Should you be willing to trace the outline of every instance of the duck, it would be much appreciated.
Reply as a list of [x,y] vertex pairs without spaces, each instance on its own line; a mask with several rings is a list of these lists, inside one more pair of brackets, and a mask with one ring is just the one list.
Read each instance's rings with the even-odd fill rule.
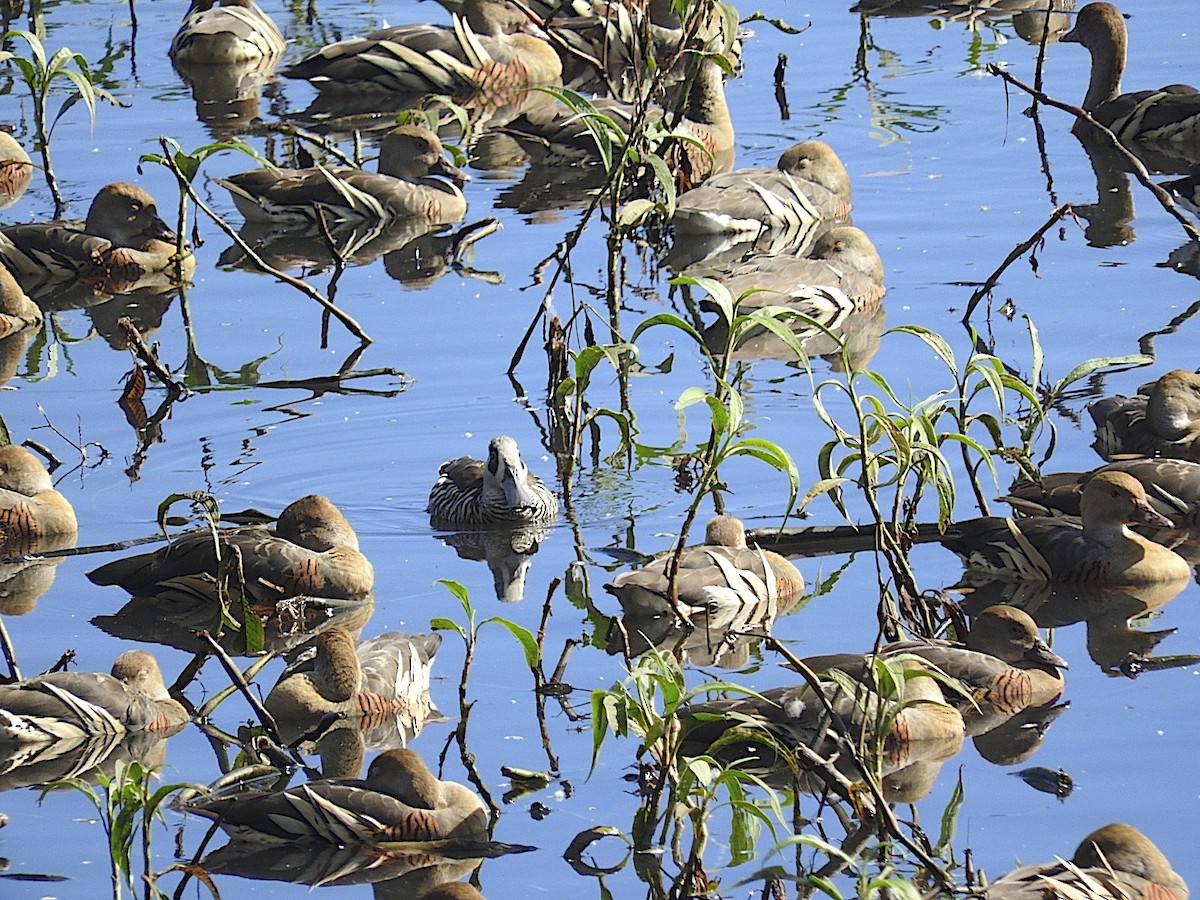
[[[845,341],[851,365],[864,364],[875,353],[868,335],[882,332],[883,302],[886,293],[883,264],[869,236],[854,226],[832,226],[817,238],[808,256],[782,255],[753,256],[730,267],[703,268],[693,267],[693,271],[722,283],[738,301],[738,310],[744,312],[771,307],[785,307],[821,324],[819,328],[804,319],[792,319],[785,323],[809,355],[839,353],[830,335]],[[723,316],[704,332],[709,346],[723,346],[727,339],[728,323]],[[744,329],[739,346],[749,343],[755,352],[778,355],[780,351],[772,345],[758,348],[751,344],[762,336],[764,329]],[[784,352],[785,359],[795,357],[790,345]]]
[[1082,105],[1097,121],[1106,126],[1122,141],[1130,140],[1195,145],[1200,142],[1200,92],[1188,85],[1172,84],[1158,89],[1128,93],[1121,93],[1121,80],[1126,63],[1127,31],[1124,19],[1119,9],[1110,3],[1094,2],[1086,5],[1079,12],[1074,27],[1059,39],[1065,43],[1082,44],[1091,54],[1091,71],[1088,89]]
[[998,878],[988,886],[984,894],[989,900],[1039,900],[1050,895],[1095,898],[1123,898],[1127,900],[1186,900],[1189,892],[1186,884],[1159,848],[1135,827],[1122,823],[1113,823],[1091,832],[1079,845],[1069,864],[1060,859],[1054,862],[1021,867]]
[[561,84],[562,64],[558,54],[543,37],[518,30],[531,20],[514,0],[463,0],[461,16],[455,14],[453,27],[434,25],[402,25],[376,31],[364,37],[331,43],[282,71],[287,78],[308,80],[320,92],[360,92],[366,90],[406,95],[447,94],[463,100],[498,97],[535,88]]
[[448,530],[497,526],[539,525],[551,523],[558,514],[558,499],[542,480],[530,472],[523,461],[516,440],[500,434],[491,439],[487,461],[464,456],[443,463],[439,469],[439,477],[431,489],[426,508],[433,528]]
[[391,749],[377,756],[370,764],[366,778],[314,781],[282,791],[250,791],[234,795],[191,798],[185,806],[187,811],[213,820],[236,841],[274,845],[298,842],[334,843],[349,846],[393,841],[412,842],[456,840],[487,841],[487,812],[478,795],[459,783],[437,780],[417,753],[408,749]]
[[1127,473],[1107,470],[1091,478],[1081,496],[1081,521],[1060,516],[1017,520],[1000,517],[985,517],[958,522],[947,529],[940,542],[961,557],[970,572],[1007,580],[1085,584],[1108,587],[1134,586],[1188,579],[1191,573],[1190,565],[1176,553],[1129,530],[1130,523],[1169,529],[1173,524],[1151,507],[1142,484]]
[[[357,535],[338,508],[326,496],[311,494],[292,502],[280,513],[274,531],[260,525],[218,530],[217,534],[224,548],[234,548],[239,553],[245,592],[252,601],[272,607],[280,600],[298,596],[352,600],[368,598],[374,583],[374,569],[359,549]],[[132,595],[154,594],[162,584],[184,576],[205,575],[215,579],[221,566],[215,554],[214,534],[208,529],[184,534],[157,551],[114,560],[87,573],[87,577],[98,586],[118,585]]]
[[1200,464],[1189,460],[1165,458],[1121,459],[1090,471],[1042,474],[1035,480],[1022,480],[1015,483],[1001,500],[1009,503],[1018,511],[1034,515],[1080,516],[1080,502],[1085,485],[1099,473],[1117,471],[1127,473],[1141,483],[1146,492],[1147,500],[1156,511],[1170,520],[1176,528],[1190,528],[1200,524]]
[[1120,455],[1159,456],[1200,461],[1200,374],[1181,369],[1168,371],[1155,381],[1140,386],[1136,397],[1117,396],[1103,399],[1090,405],[1088,411],[1096,426],[1096,440],[1092,446],[1106,461]]
[[[433,708],[429,695],[431,666],[441,642],[440,634],[411,635],[389,632],[358,645],[350,631],[340,626],[332,626],[320,631],[312,641],[316,653],[303,655],[287,668],[265,699],[264,705],[282,727],[289,731],[307,731],[326,715],[336,715],[356,722],[364,729],[383,724],[398,716],[423,723]],[[401,746],[420,728],[413,728],[407,734],[401,728]]]
[[[945,701],[942,692],[918,660],[903,660],[900,664],[906,674],[895,682],[901,693],[886,698],[862,683],[850,692],[832,681],[820,681],[823,702],[809,684],[772,688],[755,695],[690,704],[680,710],[684,721],[683,752],[687,755],[709,754],[738,764],[740,769],[763,775],[769,783],[785,773],[790,784],[790,768],[778,755],[773,743],[786,748],[805,746],[821,756],[828,756],[838,747],[838,730],[826,707],[830,706],[846,728],[846,737],[880,748],[873,761],[883,776],[899,772],[919,762],[942,762],[960,751],[966,731],[960,712]],[[725,735],[733,728],[752,731],[761,729],[774,740],[760,743],[747,736],[731,741]],[[877,723],[885,723],[885,728],[876,730]]]
[[781,155],[775,168],[746,168],[716,175],[679,197],[671,221],[677,234],[708,234],[757,233],[769,230],[802,229],[817,221],[835,221],[848,223],[851,209],[851,189],[849,175],[835,151],[823,141],[809,140],[794,144]]
[[982,610],[973,617],[965,642],[933,640],[907,640],[886,644],[872,654],[833,654],[806,658],[802,661],[814,672],[821,673],[835,668],[858,680],[863,678],[873,659],[893,659],[905,654],[919,656],[962,684],[966,696],[950,689],[943,689],[946,700],[958,708],[964,719],[967,737],[983,734],[1042,699],[1054,683],[1053,696],[1061,693],[1063,680],[1059,670],[1069,668],[1067,661],[1053,652],[1040,636],[1037,625],[1027,613],[1009,605],[997,604]]
[[[678,120],[664,107],[651,105],[645,113],[649,124],[660,123],[689,141],[670,141],[659,153],[686,188],[696,184],[713,174],[728,170],[734,158],[734,131],[724,91],[724,73],[716,63],[702,59],[693,78],[684,83],[687,93]],[[573,165],[581,159],[599,161],[599,152],[586,120],[562,103],[533,109],[514,119],[501,130],[546,159]],[[601,98],[591,102],[597,112],[613,120],[625,135],[629,134],[634,116],[640,109],[633,104]]]
[[466,211],[466,202],[459,186],[470,178],[446,159],[441,141],[435,133],[423,126],[405,125],[390,130],[381,140],[377,174],[353,168],[257,169],[214,181],[229,191],[239,211],[249,223],[316,223],[323,212],[331,225],[358,220],[374,220],[386,223],[397,220],[420,222],[430,226],[461,220]]
[[[664,554],[639,569],[622,573],[603,588],[617,599],[624,613],[624,633],[628,635],[634,653],[647,649],[647,641],[660,646],[678,626],[677,609],[684,611],[696,629],[698,643],[724,643],[724,636],[747,629],[769,628],[777,616],[791,609],[804,593],[804,577],[790,561],[776,553],[747,545],[743,521],[733,516],[719,515],[708,521],[704,544],[685,548],[679,556],[675,582],[677,605],[672,603],[668,572],[672,554]],[[625,643],[610,645],[610,652],[618,652]],[[610,640],[615,641],[622,631],[612,631]]]
[[169,695],[156,660],[149,652],[131,649],[120,655],[114,663],[110,674],[73,672],[51,673],[0,687],[0,746],[49,743],[62,740],[83,740],[93,736],[143,732],[166,736],[181,730],[190,719],[186,709]]
[[28,542],[39,538],[62,535],[74,535],[78,529],[77,520],[71,503],[54,488],[49,472],[39,459],[25,447],[10,444],[0,448],[0,545]]
[[28,328],[38,328],[43,320],[41,309],[27,296],[11,273],[0,264],[0,339],[6,338]]
[[7,131],[0,130],[0,209],[5,209],[13,205],[25,192],[32,179],[33,173],[32,160],[18,141]]
[[194,270],[195,261],[190,248],[185,248],[182,258],[178,255],[176,234],[158,215],[154,199],[147,191],[133,184],[117,182],[102,187],[91,204],[86,220],[62,220],[0,227],[0,263],[7,267],[26,291],[49,281],[79,280],[107,293],[118,293],[137,283],[147,274],[165,272],[178,264],[184,279]]
[[260,9],[253,0],[192,0],[180,28],[171,41],[169,56],[177,66],[220,66],[277,60],[285,51],[286,41],[272,19]]

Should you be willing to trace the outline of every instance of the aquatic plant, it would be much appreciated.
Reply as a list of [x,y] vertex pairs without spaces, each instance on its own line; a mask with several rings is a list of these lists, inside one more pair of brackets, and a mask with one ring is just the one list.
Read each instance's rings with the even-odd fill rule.
[[[42,41],[31,32],[14,30],[4,34],[3,41],[7,43],[19,37],[29,45],[29,57],[21,56],[11,51],[0,51],[0,63],[9,62],[16,66],[32,99],[36,140],[48,186],[55,203],[55,218],[60,218],[66,210],[66,204],[59,191],[51,160],[50,143],[53,131],[64,114],[78,102],[82,101],[87,108],[90,122],[94,125],[97,98],[118,106],[122,104],[104,88],[99,87],[86,59],[64,47],[57,50],[49,59]],[[71,86],[57,113],[50,117],[50,99],[57,83],[65,79]]]
[[[51,790],[69,788],[80,792],[92,803],[98,814],[108,842],[114,900],[121,900],[123,886],[127,886],[132,894],[136,894],[135,875],[140,874],[146,899],[171,896],[157,887],[157,875],[151,865],[151,832],[155,820],[163,821],[162,807],[174,793],[188,787],[197,787],[186,783],[163,784],[154,790],[153,783],[157,776],[157,767],[148,767],[136,761],[118,761],[112,776],[95,773],[96,785],[83,778],[74,777],[52,782],[43,789],[42,798]],[[133,859],[134,843],[139,841],[142,857],[141,873],[135,873]]]

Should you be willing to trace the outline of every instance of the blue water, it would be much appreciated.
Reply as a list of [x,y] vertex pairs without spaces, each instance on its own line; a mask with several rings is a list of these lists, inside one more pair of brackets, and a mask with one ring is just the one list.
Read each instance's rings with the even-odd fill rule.
[[[442,459],[483,454],[493,433],[516,436],[532,469],[550,480],[555,463],[538,442],[546,419],[540,335],[517,370],[522,396],[504,374],[512,352],[545,295],[531,274],[579,218],[576,210],[526,217],[492,205],[517,174],[476,178],[468,187],[469,220],[497,214],[505,228],[477,245],[470,265],[504,274],[499,284],[451,273],[423,290],[408,289],[389,278],[379,263],[344,273],[337,299],[375,339],[359,366],[401,369],[412,382],[392,397],[346,396],[248,386],[194,395],[175,406],[134,481],[126,473],[137,440],[115,403],[131,360],[96,334],[84,310],[54,315],[55,340],[36,344],[0,408],[15,441],[36,438],[70,461],[75,451],[41,425],[104,447],[58,485],[79,512],[81,545],[151,534],[157,505],[170,492],[207,488],[227,507],[277,509],[311,490],[327,494],[344,510],[376,568],[378,606],[364,633],[426,629],[431,616],[463,616],[436,578],[463,582],[483,615],[502,615],[536,631],[548,585],[588,548],[603,546],[633,530],[639,549],[666,548],[687,503],[667,466],[585,465],[575,478],[576,522],[556,527],[533,563],[525,602],[500,607],[486,566],[460,559],[433,537],[422,508]],[[1004,22],[976,30],[923,18],[871,20],[865,72],[855,69],[861,20],[843,9],[774,2],[763,9],[809,29],[790,37],[759,21],[746,41],[745,72],[727,88],[738,134],[738,165],[769,165],[794,141],[817,136],[834,145],[854,179],[854,221],[871,235],[886,265],[888,324],[918,323],[947,335],[962,359],[971,346],[959,320],[973,289],[1044,222],[1052,208],[1025,99],[982,71],[991,62],[1031,81],[1036,53]],[[1067,769],[1079,787],[1065,803],[1034,791],[965,748],[918,810],[919,822],[934,835],[960,765],[966,794],[956,845],[994,876],[1015,863],[1069,855],[1082,835],[1111,820],[1129,821],[1150,834],[1189,882],[1200,884],[1192,837],[1200,785],[1191,757],[1197,739],[1195,667],[1148,673],[1134,681],[1108,676],[1089,660],[1083,625],[1057,629],[1053,646],[1072,663],[1066,694],[1072,705],[1028,764]],[[1018,316],[975,317],[1007,362],[1028,371],[1027,313],[1046,348],[1046,377],[1056,380],[1084,358],[1136,353],[1138,336],[1161,328],[1200,297],[1196,280],[1156,265],[1185,240],[1180,228],[1137,188],[1135,232],[1124,246],[1092,247],[1071,218],[1049,230],[1035,270],[1024,260],[1010,266],[994,292],[993,306],[1012,300]],[[184,10],[181,3],[138,4],[135,79],[127,4],[97,2],[47,7],[48,42],[99,60],[113,45],[127,45],[111,69],[111,88],[130,108],[99,107],[94,130],[80,106],[66,113],[53,139],[57,174],[76,215],[109,180],[135,180],[153,193],[169,221],[176,187],[164,169],[136,164],[164,133],[191,149],[210,139],[164,52]],[[573,889],[592,891],[559,859],[573,834],[598,823],[628,829],[636,802],[622,778],[634,761],[635,744],[608,742],[590,779],[591,735],[550,703],[548,728],[562,781],[505,809],[495,838],[542,849],[483,865],[480,882],[490,900]],[[216,267],[227,239],[203,221],[204,242],[188,299],[198,352],[217,368],[233,372],[257,359],[261,381],[332,374],[357,343],[334,323],[328,350],[320,347],[320,311],[310,300],[266,277]],[[0,797],[11,824],[0,833],[0,851],[15,872],[66,874],[62,883],[2,882],[5,898],[97,897],[108,891],[104,833],[81,796],[17,791]],[[468,693],[475,702],[470,739],[480,770],[498,795],[501,765],[546,770],[529,677],[517,645],[499,627],[485,627]],[[110,556],[67,559],[33,613],[4,620],[26,672],[41,671],[72,646],[84,670],[105,670],[125,646],[87,623],[124,602],[118,590],[93,587],[82,574]],[[875,636],[876,568],[863,555],[831,591],[776,625],[798,654],[867,648]],[[802,491],[817,478],[816,451],[829,437],[811,411],[811,380],[777,363],[755,364],[747,406],[761,436],[786,446],[800,466]],[[1146,2],[1133,11],[1127,90],[1188,79],[1198,40],[1173,3]],[[674,399],[705,376],[692,348],[663,329],[639,341],[644,364],[675,355],[673,372],[633,378],[632,399],[646,443],[665,445],[679,438]],[[1095,180],[1065,113],[1042,111],[1056,202],[1095,203]],[[913,337],[890,335],[872,363],[904,398],[920,399],[949,385],[944,371]],[[732,489],[728,508],[754,525],[777,522],[785,507],[786,481],[759,463],[741,461],[721,473]],[[321,21],[348,36],[396,21],[442,20],[435,4],[321,4]],[[1189,321],[1157,341],[1154,367],[1104,377],[1096,390],[1127,393],[1168,368],[1196,366],[1196,325]],[[630,251],[622,326],[679,305],[660,272]],[[212,750],[194,727],[169,741],[165,778],[205,782],[219,774]],[[622,678],[618,660],[585,646],[576,649],[566,674],[577,710],[587,711],[587,692]],[[1056,412],[1055,470],[1094,466],[1079,399]],[[1048,50],[1046,90],[1072,103],[1082,99],[1089,70],[1085,50],[1070,44]],[[1196,588],[1190,585],[1150,626],[1179,629],[1160,653],[1197,650]],[[566,639],[590,636],[591,626],[558,590],[546,640],[550,669]],[[593,222],[572,259],[578,285],[604,284],[603,228]],[[447,634],[432,691],[439,707],[453,715],[462,645]],[[922,588],[954,583],[961,571],[949,552],[922,546],[913,555]],[[186,346],[178,299],[153,337],[166,364],[181,365]],[[37,181],[24,199],[3,214],[5,222],[44,219],[54,212],[45,187]],[[271,85],[263,115],[305,106],[313,93],[305,83]],[[224,878],[222,897],[302,895],[307,889]],[[264,7],[299,45],[323,42],[295,14],[270,1]],[[0,97],[0,115],[28,139],[28,104],[18,87]],[[778,52],[787,52],[790,120],[780,121],[771,78]],[[594,601],[611,613],[603,555],[587,566]],[[204,164],[202,179],[248,169],[246,158],[227,153]],[[430,726],[413,745],[433,761],[453,723]],[[211,662],[187,693],[197,703],[225,683]],[[769,659],[743,681],[760,689],[789,680]],[[237,698],[218,709],[217,724],[230,731],[252,714]],[[635,897],[641,891],[629,868],[606,882],[615,895]],[[219,211],[239,221],[225,192],[205,180],[200,191]],[[167,813],[191,853],[205,827]],[[708,426],[696,406],[687,411],[687,445],[703,440]],[[187,655],[154,647],[169,679],[187,662]],[[172,862],[172,834],[155,834],[156,867]],[[801,562],[811,584],[844,560]],[[831,504],[818,500],[810,511],[815,522],[839,522]],[[551,302],[561,316],[571,312],[570,291],[559,285]],[[596,402],[615,403],[614,386],[598,375]],[[710,874],[726,860],[718,837],[708,856]],[[602,458],[616,450],[616,432],[603,425]],[[528,815],[533,799],[553,810],[543,823]],[[398,384],[384,376],[368,386],[384,391]],[[268,689],[279,669],[272,666],[258,680]],[[330,890],[365,898],[366,886]],[[723,876],[728,888],[753,866]],[[974,515],[964,490],[958,515]],[[464,777],[452,761],[445,777]]]

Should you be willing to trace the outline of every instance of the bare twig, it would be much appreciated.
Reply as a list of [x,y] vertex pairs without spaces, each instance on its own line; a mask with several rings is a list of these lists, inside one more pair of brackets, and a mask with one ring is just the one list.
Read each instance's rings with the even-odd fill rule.
[[1152,181],[1145,167],[1135,154],[1130,151],[1110,129],[1100,123],[1088,112],[1081,108],[1050,97],[1043,92],[1021,81],[994,64],[989,64],[987,68],[989,73],[1000,77],[1007,83],[1011,84],[1028,93],[1037,101],[1069,113],[1082,122],[1086,122],[1107,139],[1129,165],[1131,174],[1155,197],[1166,212],[1178,221],[1190,240],[1200,241],[1200,232],[1179,210],[1168,192]]
[[262,259],[229,224],[203,201],[177,166],[165,140],[160,138],[165,163],[194,204],[215,222],[218,226],[261,271],[298,290],[317,302],[330,315],[337,319],[347,330],[364,344],[373,343],[372,339],[351,316],[329,301],[325,296],[301,279],[296,278],[271,266]]

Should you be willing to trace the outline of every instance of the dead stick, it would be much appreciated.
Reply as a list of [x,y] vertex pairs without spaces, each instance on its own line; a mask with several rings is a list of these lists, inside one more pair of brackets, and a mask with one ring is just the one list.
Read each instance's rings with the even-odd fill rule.
[[0,644],[11,675],[14,681],[20,681],[22,678],[16,659],[12,644],[2,617],[0,617]]
[[1012,263],[1023,256],[1042,239],[1046,232],[1072,210],[1069,204],[1054,209],[1046,222],[1025,241],[1017,245],[1004,260],[972,295],[968,303],[962,321],[964,325],[968,323],[980,301],[996,286],[1000,277]]
[[200,639],[207,642],[228,676],[242,693],[266,730],[271,739],[278,745],[283,746],[274,717],[269,713],[250,689],[240,670],[214,637],[206,630],[202,630],[196,633]]
[[1087,111],[1081,108],[1050,97],[1043,92],[1026,84],[993,64],[988,64],[988,73],[1001,77],[1005,82],[1013,85],[1028,93],[1038,101],[1071,114],[1081,121],[1087,122],[1109,141],[1128,163],[1132,174],[1158,201],[1165,211],[1179,222],[1190,240],[1200,242],[1200,232],[1179,210],[1168,192],[1152,181],[1144,165],[1121,141],[1110,129],[1100,123]]
[[163,146],[164,159],[170,169],[195,205],[212,219],[217,225],[254,263],[259,269],[280,281],[297,289],[314,300],[356,337],[365,344],[373,343],[373,339],[365,333],[359,324],[350,316],[301,279],[296,278],[271,266],[262,259],[223,218],[213,211],[199,196],[192,185],[179,170],[164,141]]

